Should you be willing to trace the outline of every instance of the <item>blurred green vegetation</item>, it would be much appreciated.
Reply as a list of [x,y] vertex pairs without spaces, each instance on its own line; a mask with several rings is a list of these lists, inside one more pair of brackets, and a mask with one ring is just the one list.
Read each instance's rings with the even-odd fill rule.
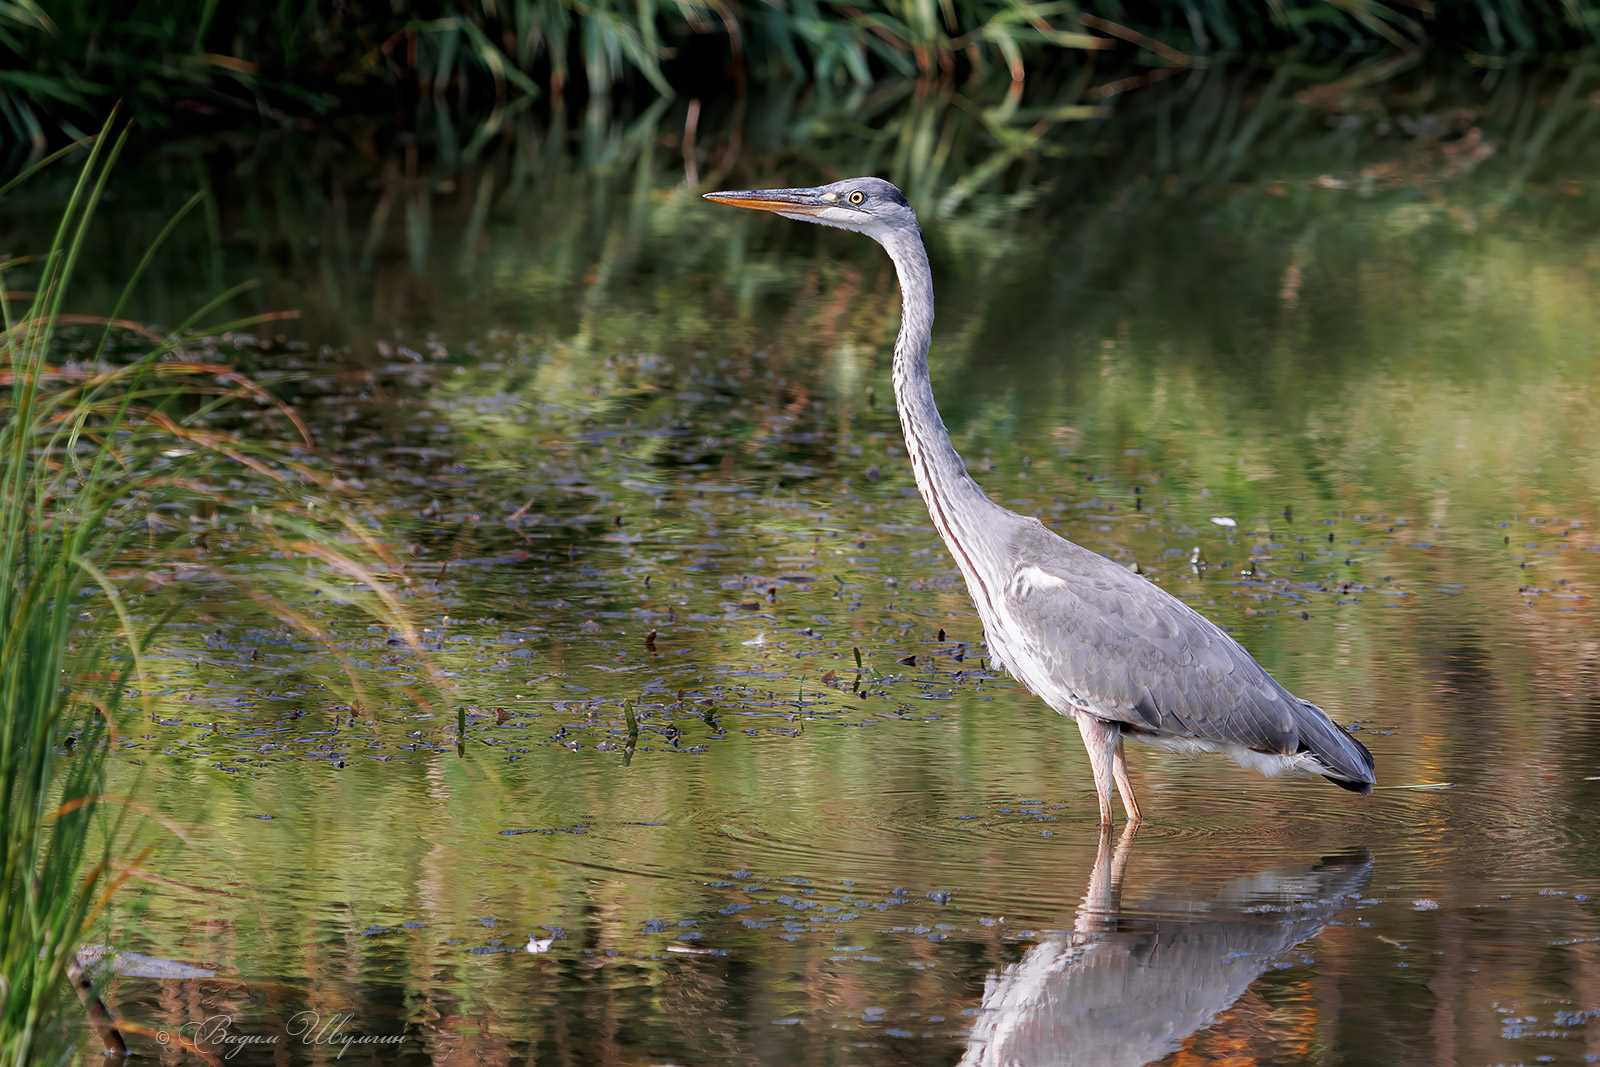
[[420,112],[436,107],[491,131],[534,102],[685,96],[718,99],[741,94],[748,84],[811,83],[829,97],[909,78],[950,86],[997,86],[1014,109],[1031,83],[1026,106],[1038,116],[1083,116],[1122,92],[1211,65],[1279,63],[1290,57],[1315,65],[1328,85],[1368,84],[1437,55],[1451,62],[1464,55],[1483,70],[1588,48],[1600,40],[1600,7],[1587,0],[1483,0],[1474,4],[1357,0],[1126,0],[1082,5],[1063,0],[878,0],[857,5],[815,0],[610,0],[596,5],[554,0],[318,4],[308,0],[220,5],[213,0],[11,0],[0,5],[0,124],[14,140],[35,146],[92,128],[119,99],[149,129],[287,127],[326,117],[389,113],[406,135],[426,124]]
[[[91,235],[80,283],[86,306],[114,298],[121,284],[110,265],[129,261],[166,221],[174,189],[205,193],[201,211],[172,237],[178,250],[131,299],[141,321],[172,322],[182,318],[185,284],[216,292],[264,274],[265,286],[242,297],[241,312],[297,308],[310,318],[304,334],[326,344],[387,316],[415,324],[472,311],[474,305],[448,299],[513,267],[562,283],[537,305],[521,305],[528,320],[569,320],[583,293],[580,266],[596,263],[603,283],[632,284],[629,269],[652,234],[705,210],[693,193],[715,186],[811,183],[867,172],[900,184],[951,264],[967,269],[1006,258],[1020,228],[1048,220],[1097,244],[1056,266],[1078,272],[1104,271],[1115,261],[1116,234],[1105,230],[1108,208],[1120,226],[1147,214],[1153,227],[1198,214],[1234,231],[1281,225],[1280,238],[1294,233],[1249,193],[1268,186],[1307,206],[1386,193],[1435,200],[1462,188],[1490,211],[1534,208],[1549,226],[1587,226],[1598,192],[1588,177],[1600,167],[1600,64],[1580,62],[1505,71],[1405,71],[1377,87],[1329,93],[1313,65],[1287,61],[1270,72],[1195,70],[1119,99],[1108,120],[1089,122],[972,105],[968,93],[905,83],[831,99],[816,94],[766,91],[700,109],[699,136],[685,136],[692,104],[662,100],[632,116],[557,111],[511,117],[493,138],[437,109],[426,112],[427,152],[387,145],[369,126],[352,125],[350,141],[313,132],[136,142],[137,164],[115,187],[119,225]],[[19,252],[47,240],[47,208],[65,193],[47,180],[6,205],[0,251]],[[742,247],[675,241],[651,253],[682,258],[666,269],[689,270],[704,256],[740,256]],[[543,249],[531,264],[495,236],[518,226]],[[778,242],[814,242],[815,235],[779,231]],[[763,283],[754,273],[740,280],[748,300]],[[845,246],[842,255],[867,260],[871,251]]]

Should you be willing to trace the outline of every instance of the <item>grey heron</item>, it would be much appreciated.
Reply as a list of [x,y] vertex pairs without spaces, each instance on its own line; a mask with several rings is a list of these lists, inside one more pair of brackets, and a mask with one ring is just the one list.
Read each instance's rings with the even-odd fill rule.
[[703,194],[712,201],[863,233],[877,241],[893,260],[902,294],[901,322],[894,350],[892,377],[897,408],[915,479],[935,527],[955,559],[978,611],[992,657],[1057,712],[1075,718],[1089,756],[1103,825],[1111,824],[1113,782],[1131,823],[1142,819],[1124,762],[1125,738],[1190,755],[1219,752],[1260,773],[1321,775],[1343,788],[1367,795],[1376,781],[1369,751],[1315,705],[1291,695],[1224,631],[1169,593],[1129,570],[1052,532],[1037,519],[1018,515],[992,502],[968,473],[936,408],[927,361],[934,311],[932,276],[916,215],[899,189],[880,178],[862,177],[811,188],[726,191]]

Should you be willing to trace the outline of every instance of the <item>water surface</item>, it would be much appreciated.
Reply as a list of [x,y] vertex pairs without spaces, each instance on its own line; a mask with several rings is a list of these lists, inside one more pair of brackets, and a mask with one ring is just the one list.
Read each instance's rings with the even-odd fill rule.
[[[393,635],[327,607],[340,646],[366,671],[362,700],[319,688],[301,669],[321,648],[287,631],[218,626],[174,631],[160,652],[161,713],[125,731],[116,773],[193,841],[161,848],[115,947],[213,969],[216,979],[119,978],[109,993],[116,1011],[153,1029],[255,1039],[232,1062],[331,1063],[344,1036],[395,1037],[395,1045],[350,1045],[341,1062],[767,1063],[1584,1063],[1600,1057],[1600,704],[1596,700],[1600,495],[1599,230],[1586,198],[1489,174],[1376,186],[1294,175],[1169,198],[1145,186],[1022,227],[972,214],[926,220],[940,302],[931,369],[953,439],[991,496],[1142,572],[1228,629],[1287,686],[1353,726],[1376,757],[1380,787],[1370,798],[1135,747],[1129,759],[1148,821],[1133,839],[1103,842],[1079,734],[989,663],[975,611],[915,492],[894,414],[888,364],[898,300],[888,260],[863,238],[715,208],[643,163],[630,176],[548,181],[512,198],[492,167],[445,189],[359,189],[275,250],[251,245],[268,192],[218,204],[215,270],[262,274],[264,300],[305,310],[281,335],[240,340],[239,359],[285,384],[376,530],[402,548],[431,661],[448,678],[443,704],[427,698],[426,672]],[[304,1010],[343,1023],[304,1044]],[[143,296],[155,317],[187,296],[163,288]],[[141,1052],[175,1063],[185,1055],[136,1033]]]

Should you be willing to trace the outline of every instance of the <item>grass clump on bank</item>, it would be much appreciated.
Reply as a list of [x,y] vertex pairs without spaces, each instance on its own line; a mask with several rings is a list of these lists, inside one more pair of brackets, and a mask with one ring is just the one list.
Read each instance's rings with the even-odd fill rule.
[[[47,254],[0,261],[0,817],[0,1065],[64,1061],[79,1044],[67,975],[116,889],[141,869],[115,853],[129,799],[106,796],[107,766],[117,750],[117,724],[125,703],[154,699],[139,692],[151,640],[174,619],[240,610],[272,615],[284,624],[321,638],[316,618],[294,605],[305,588],[368,613],[420,649],[399,602],[379,578],[382,551],[326,505],[323,482],[284,451],[213,428],[230,409],[254,403],[296,426],[299,421],[256,384],[221,364],[195,361],[188,347],[223,328],[196,329],[196,323],[233,294],[225,294],[173,330],[161,332],[121,319],[122,305],[157,251],[152,246],[109,316],[87,316],[65,310],[70,283],[123,138],[111,139],[108,128],[92,141]],[[10,290],[6,281],[25,273],[33,277],[31,290]],[[240,563],[271,557],[271,569]],[[331,664],[346,661],[327,641]]]

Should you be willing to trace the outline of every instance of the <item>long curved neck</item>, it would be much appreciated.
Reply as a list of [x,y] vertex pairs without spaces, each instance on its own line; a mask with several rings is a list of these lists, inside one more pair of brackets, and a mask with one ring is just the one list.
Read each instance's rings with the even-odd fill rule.
[[978,543],[984,524],[991,522],[999,506],[990,501],[970,475],[951,441],[934,400],[927,358],[934,312],[932,279],[925,248],[918,231],[896,232],[879,239],[895,264],[902,293],[902,319],[894,350],[893,381],[898,412],[916,481],[935,525],[971,581],[975,563],[965,555],[961,545]]

